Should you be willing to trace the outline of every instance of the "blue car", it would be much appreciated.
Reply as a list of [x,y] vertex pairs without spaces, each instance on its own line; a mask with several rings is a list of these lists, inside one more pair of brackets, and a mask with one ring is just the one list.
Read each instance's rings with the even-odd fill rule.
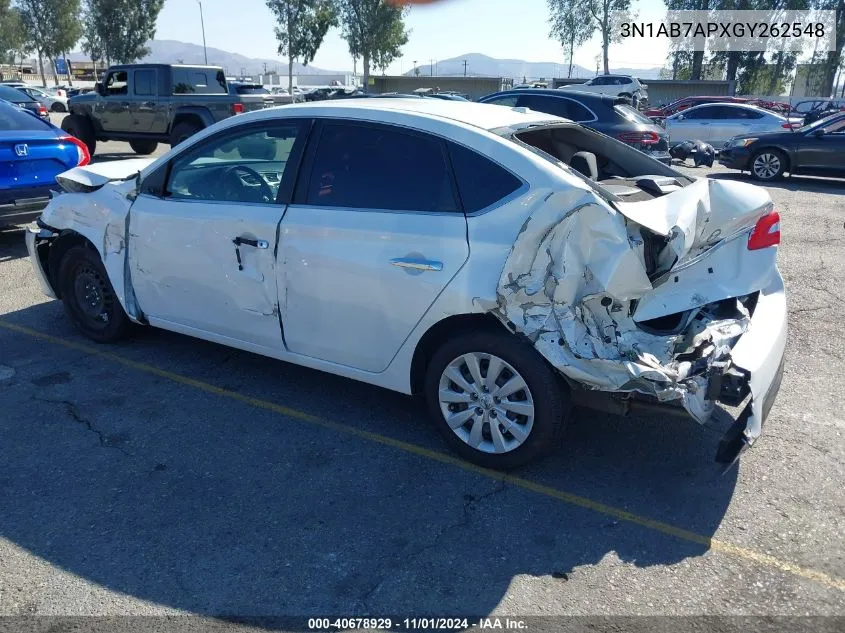
[[50,123],[13,104],[0,100],[0,227],[33,221],[50,199],[50,190],[56,188],[55,179],[57,175],[74,167],[89,164],[91,157],[85,144]]

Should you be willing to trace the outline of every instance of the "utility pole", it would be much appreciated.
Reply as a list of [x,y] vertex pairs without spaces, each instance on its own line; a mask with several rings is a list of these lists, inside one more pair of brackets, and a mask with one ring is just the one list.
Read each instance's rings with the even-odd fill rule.
[[464,75],[466,78],[467,74],[468,62],[467,60],[463,60],[464,70]]
[[202,33],[205,64],[208,65],[207,51],[206,46],[206,40],[205,36],[203,15],[202,8],[202,4],[201,0],[197,0],[199,6],[201,22]]

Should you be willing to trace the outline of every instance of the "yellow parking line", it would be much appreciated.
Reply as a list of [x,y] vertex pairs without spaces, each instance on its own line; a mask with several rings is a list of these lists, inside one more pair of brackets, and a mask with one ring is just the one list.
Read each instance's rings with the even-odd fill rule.
[[10,331],[47,341],[60,346],[111,361],[132,369],[164,378],[174,382],[324,428],[360,438],[455,467],[578,507],[583,508],[660,533],[707,547],[712,550],[765,566],[845,592],[845,579],[781,560],[773,556],[642,516],[581,496],[538,483],[518,476],[483,468],[449,455],[410,443],[328,420],[305,412],[268,401],[248,396],[144,363],[135,361],[90,345],[59,338],[33,329],[0,320],[0,327]]

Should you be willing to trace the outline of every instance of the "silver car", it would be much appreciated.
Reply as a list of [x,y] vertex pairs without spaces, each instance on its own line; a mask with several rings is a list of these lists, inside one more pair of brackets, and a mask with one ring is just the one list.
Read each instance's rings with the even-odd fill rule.
[[698,140],[706,142],[717,148],[721,147],[730,139],[736,136],[781,131],[792,129],[793,122],[782,116],[759,107],[742,104],[715,103],[695,106],[667,118],[664,122],[672,144],[690,140]]

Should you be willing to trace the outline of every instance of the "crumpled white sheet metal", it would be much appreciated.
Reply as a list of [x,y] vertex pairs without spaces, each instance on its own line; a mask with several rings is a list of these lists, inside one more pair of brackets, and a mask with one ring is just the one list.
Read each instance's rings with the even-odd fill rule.
[[[706,400],[707,372],[712,362],[728,357],[732,345],[747,328],[751,317],[737,300],[736,318],[716,320],[704,312],[701,318],[677,335],[653,335],[638,327],[632,317],[634,302],[655,292],[646,270],[639,222],[631,222],[589,190],[575,188],[549,196],[544,206],[528,218],[513,247],[500,277],[496,315],[529,338],[541,354],[566,376],[590,388],[616,392],[640,392],[653,395],[662,401],[680,399],[689,413],[702,423],[708,419],[713,404]],[[679,209],[668,203],[670,195],[648,202],[625,216],[643,217],[657,233],[680,236],[667,245],[681,259],[706,247],[723,218],[714,218],[700,198],[708,185],[703,180],[690,186],[694,191],[678,201]],[[748,222],[748,214],[734,210],[731,231]],[[698,358],[698,362],[678,361],[675,357],[686,352]],[[652,215],[667,214],[670,208],[675,211],[660,224]],[[668,306],[664,315],[689,309]],[[709,303],[734,295],[726,288],[727,295],[709,298]],[[701,223],[709,226],[702,234]]]

